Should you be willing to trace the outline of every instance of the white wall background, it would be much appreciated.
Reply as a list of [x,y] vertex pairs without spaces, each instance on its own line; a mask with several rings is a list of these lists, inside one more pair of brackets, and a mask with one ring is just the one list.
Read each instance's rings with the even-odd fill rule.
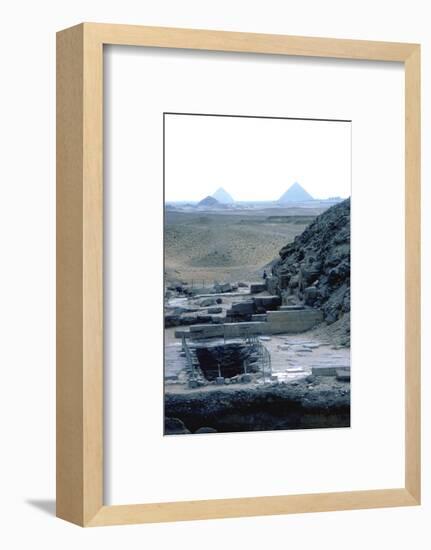
[[[2,263],[0,273],[0,361],[2,376],[0,387],[1,451],[0,465],[1,513],[0,545],[9,549],[24,547],[48,548],[161,548],[192,549],[286,547],[308,550],[317,547],[324,549],[401,548],[428,549],[430,545],[429,519],[431,514],[430,437],[430,342],[426,337],[430,327],[431,234],[429,181],[431,164],[428,153],[430,149],[431,37],[429,30],[427,3],[419,0],[397,2],[365,0],[361,2],[269,0],[224,0],[201,2],[197,0],[148,0],[144,3],[131,0],[35,2],[17,0],[2,4],[0,116],[1,161],[0,166],[0,246]],[[423,308],[424,335],[423,362],[423,453],[423,504],[420,508],[348,512],[82,530],[54,518],[55,396],[55,312],[55,207],[55,31],[83,20],[319,36],[421,42],[423,59]]]

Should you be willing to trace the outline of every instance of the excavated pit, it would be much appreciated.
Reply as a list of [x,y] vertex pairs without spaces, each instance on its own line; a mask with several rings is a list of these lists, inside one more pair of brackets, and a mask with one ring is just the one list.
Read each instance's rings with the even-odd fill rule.
[[258,372],[258,358],[254,346],[236,342],[216,345],[210,344],[206,346],[201,345],[195,349],[196,356],[199,362],[200,368],[206,380],[213,381],[219,376],[226,378],[231,378],[246,373]]

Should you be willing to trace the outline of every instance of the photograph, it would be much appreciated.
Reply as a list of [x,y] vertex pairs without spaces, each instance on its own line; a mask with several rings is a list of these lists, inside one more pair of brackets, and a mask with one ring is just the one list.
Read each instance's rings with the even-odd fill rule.
[[177,113],[164,113],[164,393],[164,434],[169,435],[319,428],[345,428],[350,426],[350,205],[351,183],[351,121],[343,120]]

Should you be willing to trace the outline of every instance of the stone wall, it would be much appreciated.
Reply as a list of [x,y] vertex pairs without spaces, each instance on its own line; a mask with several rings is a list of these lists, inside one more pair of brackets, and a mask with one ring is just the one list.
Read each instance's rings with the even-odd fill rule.
[[192,325],[188,331],[178,331],[175,333],[176,337],[188,336],[193,339],[210,338],[232,338],[245,337],[249,335],[255,335],[291,333],[298,333],[306,331],[312,328],[323,321],[323,313],[319,310],[311,308],[305,308],[303,309],[298,309],[275,311],[269,311],[267,314],[267,321],[260,321],[233,323],[227,323],[215,325]]

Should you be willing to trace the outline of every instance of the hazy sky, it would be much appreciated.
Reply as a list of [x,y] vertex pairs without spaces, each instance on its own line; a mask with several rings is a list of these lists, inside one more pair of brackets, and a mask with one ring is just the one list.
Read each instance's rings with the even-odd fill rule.
[[296,181],[315,198],[327,198],[333,196],[350,197],[351,175],[351,124],[347,122],[336,122],[278,119],[175,115],[165,115],[165,195],[167,201],[198,201],[222,187],[237,201],[276,200]]

